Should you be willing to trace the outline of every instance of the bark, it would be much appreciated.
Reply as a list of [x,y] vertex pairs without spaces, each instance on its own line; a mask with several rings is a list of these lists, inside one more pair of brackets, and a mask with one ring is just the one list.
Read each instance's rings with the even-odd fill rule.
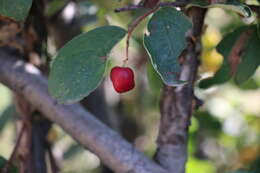
[[204,20],[205,10],[197,8],[190,9],[188,14],[192,20],[193,26],[192,30],[189,34],[187,41],[187,49],[183,53],[181,57],[184,61],[182,65],[182,69],[180,77],[180,81],[181,80],[189,82],[186,85],[178,87],[173,87],[165,86],[164,88],[162,97],[160,105],[161,113],[161,117],[159,133],[157,141],[158,147],[155,157],[155,159],[159,164],[170,172],[179,173],[184,173],[187,159],[188,128],[190,124],[190,120],[195,104],[193,104],[195,100],[194,93],[194,82],[196,78],[198,66],[199,64],[198,60],[198,56],[200,52],[200,37]]
[[50,96],[47,89],[47,80],[42,77],[38,70],[32,66],[16,59],[15,55],[7,52],[7,50],[0,48],[0,82],[7,86],[24,97],[33,107],[39,111],[50,120],[58,124],[77,141],[83,146],[87,148],[100,157],[101,161],[116,172],[121,173],[166,173],[168,172],[136,150],[135,148],[119,136],[116,132],[109,128],[98,120],[88,112],[83,109],[79,104],[69,105],[60,105],[53,99]]

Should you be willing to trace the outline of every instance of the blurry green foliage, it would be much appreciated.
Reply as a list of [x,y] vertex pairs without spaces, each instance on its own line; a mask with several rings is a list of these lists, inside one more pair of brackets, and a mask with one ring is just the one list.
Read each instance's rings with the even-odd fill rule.
[[0,14],[4,16],[6,16],[18,21],[24,21],[26,18],[28,14],[32,4],[32,0],[0,0]]
[[15,115],[15,110],[14,106],[9,106],[1,113],[0,118],[0,136],[1,134],[1,133],[6,125],[7,125],[8,121],[14,120],[13,117],[14,113]]
[[[259,57],[260,55],[259,51],[260,47],[260,40],[257,35],[256,28],[256,26],[252,26],[248,27],[242,27],[238,29],[224,37],[224,38],[219,44],[216,49],[224,56],[224,60],[222,65],[220,68],[212,78],[206,79],[201,81],[199,86],[202,88],[207,88],[212,86],[213,85],[220,84],[226,82],[232,78],[233,77],[236,84],[240,84],[246,81],[254,74],[260,63]],[[232,68],[230,62],[230,58],[233,48],[233,46],[243,33],[249,31],[250,29],[253,33],[250,36],[250,37],[241,56],[241,62],[237,65],[237,69],[232,76]]]
[[53,2],[52,0],[46,9],[46,13],[45,11],[46,16],[51,16],[56,14],[54,13],[56,13],[60,10],[65,6],[67,2],[64,0],[54,0]]
[[[7,161],[6,159],[1,156],[0,157],[0,173],[1,171],[1,170],[5,165]],[[8,172],[9,173],[19,173],[19,172],[18,168],[12,165]]]
[[149,87],[150,87],[153,93],[159,93],[161,88],[162,88],[163,84],[163,83],[160,77],[156,71],[154,69],[151,63],[147,63],[147,75],[149,83]]

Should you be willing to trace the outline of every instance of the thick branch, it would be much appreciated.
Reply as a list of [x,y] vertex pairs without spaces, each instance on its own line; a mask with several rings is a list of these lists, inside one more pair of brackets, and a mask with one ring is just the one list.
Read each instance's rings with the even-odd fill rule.
[[197,73],[198,64],[198,56],[200,52],[200,36],[202,29],[204,18],[205,13],[205,9],[195,8],[191,8],[188,15],[189,15],[191,19],[193,24],[193,28],[188,37],[187,40],[188,45],[186,50],[183,53],[181,57],[184,61],[182,65],[182,70],[180,76],[180,80],[189,82],[186,85],[178,87],[173,87],[165,86],[162,97],[161,104],[161,118],[159,134],[157,144],[158,142],[158,148],[155,157],[156,161],[170,172],[179,173],[185,173],[185,167],[187,159],[188,127],[190,123],[190,118],[192,114],[195,104],[193,104],[194,98],[193,88]]
[[135,148],[123,139],[115,132],[99,121],[88,112],[84,110],[79,104],[69,105],[61,105],[51,98],[47,90],[47,80],[40,75],[38,70],[31,65],[23,63],[22,61],[18,61],[13,55],[6,53],[6,50],[0,49],[0,82],[12,89],[21,95],[37,109],[45,115],[49,119],[59,125],[69,134],[83,146],[87,148],[99,156],[102,162],[118,173],[125,173],[129,172],[134,173],[168,173],[163,169],[142,154],[135,150]]

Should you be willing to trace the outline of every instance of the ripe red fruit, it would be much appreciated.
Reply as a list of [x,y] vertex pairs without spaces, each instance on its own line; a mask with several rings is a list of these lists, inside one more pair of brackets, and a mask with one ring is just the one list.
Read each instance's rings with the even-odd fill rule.
[[117,67],[112,68],[110,75],[111,80],[113,84],[115,90],[119,93],[123,93],[133,89],[135,85],[134,78],[134,73],[132,69],[127,67],[121,67],[115,66]]

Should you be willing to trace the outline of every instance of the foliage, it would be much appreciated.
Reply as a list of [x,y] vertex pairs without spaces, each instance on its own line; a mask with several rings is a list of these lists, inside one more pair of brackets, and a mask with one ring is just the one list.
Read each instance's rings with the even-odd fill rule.
[[[259,99],[260,73],[257,69],[259,65],[260,50],[259,21],[253,21],[254,14],[246,4],[239,1],[230,1],[226,4],[218,4],[210,5],[206,3],[202,4],[198,1],[193,1],[187,8],[194,6],[209,9],[206,19],[208,28],[213,27],[221,36],[217,36],[217,32],[212,32],[206,37],[207,31],[202,39],[204,42],[201,57],[202,64],[199,74],[202,78],[196,89],[195,94],[206,102],[199,111],[194,113],[190,130],[189,153],[189,159],[186,172],[211,173],[219,172],[228,173],[256,173],[260,165],[255,163],[259,157],[260,111],[258,103]],[[134,67],[137,78],[137,86],[135,90],[120,97],[111,89],[111,83],[104,79],[104,86],[106,101],[114,109],[110,112],[120,112],[121,117],[116,117],[122,121],[127,121],[126,125],[120,125],[127,129],[125,133],[130,136],[136,132],[138,136],[133,139],[143,152],[153,155],[155,148],[154,143],[157,133],[155,129],[158,125],[158,96],[162,87],[162,82],[167,85],[176,86],[186,81],[178,81],[181,67],[179,56],[186,47],[186,38],[192,25],[184,13],[171,7],[159,8],[144,24],[137,27],[130,43],[131,56],[127,65]],[[120,42],[127,32],[123,29],[138,16],[143,15],[143,10],[139,10],[115,15],[113,9],[131,1],[101,0],[96,0],[88,2],[89,8],[85,8],[82,1],[78,7],[82,9],[80,15],[85,33],[78,36],[69,42],[54,55],[49,81],[49,90],[53,97],[62,103],[73,103],[82,99],[96,89],[105,77],[108,63],[112,66],[121,65],[124,54],[125,43]],[[89,151],[85,151],[62,131],[58,126],[48,132],[52,138],[51,142],[57,153],[61,153],[61,158],[63,165],[62,172],[99,172],[100,162],[98,158]],[[15,107],[8,102],[8,106],[0,104],[0,155],[8,157],[13,146],[15,131],[12,121]],[[13,0],[12,6],[5,4],[10,4],[10,0],[0,0],[0,14],[20,21],[25,20],[31,6],[31,0],[22,1]],[[233,74],[229,58],[232,53],[233,47],[239,39],[242,33],[249,30],[253,30],[239,58],[239,62],[236,66],[237,70]],[[51,3],[46,12],[47,17],[51,17],[66,5],[66,1],[56,0]],[[1,91],[0,102],[11,98],[10,92],[5,96],[6,91]],[[222,36],[222,41],[211,42],[209,38]],[[204,79],[204,74],[211,72],[211,78]],[[209,90],[203,90],[216,85],[215,89]],[[245,169],[236,171],[232,169],[241,167]],[[217,56],[214,66],[209,66]],[[149,30],[143,38],[143,33],[145,29]],[[145,55],[145,47],[150,57]],[[147,62],[144,57],[152,60]],[[109,62],[108,57],[113,57]],[[114,46],[115,51],[111,51]],[[96,105],[98,110],[100,105]]]
[[148,30],[149,34],[144,37],[144,43],[148,52],[150,53],[151,61],[155,69],[160,75],[163,79],[164,83],[170,86],[176,86],[181,84],[186,81],[179,81],[178,78],[181,68],[179,62],[179,56],[186,46],[185,35],[188,30],[192,27],[192,25],[188,18],[178,11],[176,9],[167,7],[168,8],[163,8],[157,11],[153,16],[149,22],[148,26]]
[[[229,80],[234,76],[234,80],[238,85],[248,80],[255,72],[260,63],[259,58],[260,55],[258,50],[260,49],[260,40],[257,35],[257,26],[251,26],[249,27],[242,27],[227,35],[219,44],[217,48],[220,53],[224,56],[224,61],[221,67],[216,73],[213,78],[204,80],[200,83],[200,87],[207,88],[213,85],[223,83]],[[239,40],[245,32],[252,32],[249,37],[248,41],[243,41],[247,43],[245,43],[244,49],[240,56],[239,64],[235,64],[236,68],[235,72],[232,72],[233,64],[231,57],[236,48],[234,46]]]
[[0,14],[2,14],[3,15],[19,21],[24,21],[27,16],[29,12],[30,8],[32,4],[32,0],[0,0]]
[[125,35],[125,31],[119,27],[111,26],[105,26],[80,35],[72,40],[63,47],[58,53],[54,59],[51,70],[49,80],[49,91],[59,102],[64,103],[70,103],[78,101],[82,99],[86,96],[97,87],[101,80],[105,71],[108,55],[110,51],[119,40]]
[[[2,170],[5,165],[7,161],[6,159],[0,156],[0,170],[1,172],[1,168]],[[9,173],[18,173],[19,172],[18,168],[12,165],[9,171]]]

